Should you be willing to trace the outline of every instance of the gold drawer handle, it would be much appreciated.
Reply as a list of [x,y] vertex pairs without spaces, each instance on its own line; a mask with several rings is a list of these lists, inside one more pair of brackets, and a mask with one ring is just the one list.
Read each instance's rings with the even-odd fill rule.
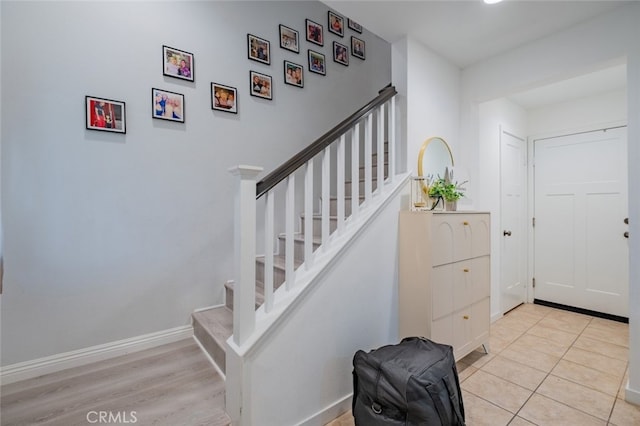
[[470,225],[469,224],[469,222],[467,221],[463,221],[463,225],[466,226]]
[[469,317],[468,315],[464,315],[463,317],[466,321],[467,319],[468,321]]
[[463,271],[465,272],[469,272],[469,269],[468,268],[464,268]]

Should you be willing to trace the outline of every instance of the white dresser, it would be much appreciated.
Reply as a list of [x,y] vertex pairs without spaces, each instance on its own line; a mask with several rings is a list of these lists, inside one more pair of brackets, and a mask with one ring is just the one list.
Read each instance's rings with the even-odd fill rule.
[[482,345],[489,351],[490,303],[490,214],[483,212],[439,212],[401,211],[399,220],[399,337],[420,336],[453,346],[455,359],[460,359]]

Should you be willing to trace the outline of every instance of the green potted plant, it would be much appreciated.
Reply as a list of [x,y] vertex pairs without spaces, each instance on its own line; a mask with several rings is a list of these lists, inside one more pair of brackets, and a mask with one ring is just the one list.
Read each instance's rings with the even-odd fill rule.
[[457,200],[464,196],[464,189],[460,186],[466,182],[461,184],[451,182],[444,178],[439,177],[433,180],[430,185],[428,195],[432,198],[439,199],[446,203],[446,210],[455,211],[457,208]]

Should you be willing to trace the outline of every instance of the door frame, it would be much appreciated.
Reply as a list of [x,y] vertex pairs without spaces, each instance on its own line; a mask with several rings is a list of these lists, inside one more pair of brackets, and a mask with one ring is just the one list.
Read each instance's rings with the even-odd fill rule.
[[[562,131],[555,131],[531,136],[527,137],[527,219],[529,223],[527,235],[528,256],[527,269],[527,303],[533,303],[535,296],[535,289],[533,285],[533,281],[535,268],[535,238],[533,222],[535,207],[535,196],[534,177],[535,166],[534,147],[535,141],[559,137],[569,136],[582,133],[595,132],[603,130],[624,127],[628,127],[628,121],[615,121],[613,122],[603,123],[583,126]],[[627,186],[627,197],[629,194],[629,189]]]

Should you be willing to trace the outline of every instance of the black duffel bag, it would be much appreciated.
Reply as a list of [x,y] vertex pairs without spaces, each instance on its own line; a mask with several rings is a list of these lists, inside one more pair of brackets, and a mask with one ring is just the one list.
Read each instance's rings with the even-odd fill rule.
[[424,338],[412,337],[403,339],[398,345],[389,345],[367,352],[360,350],[354,356],[353,363],[354,367],[353,374],[354,392],[352,406],[352,410],[356,426],[400,425],[407,426],[465,426],[465,420],[463,402],[452,347],[448,345],[439,344]]

